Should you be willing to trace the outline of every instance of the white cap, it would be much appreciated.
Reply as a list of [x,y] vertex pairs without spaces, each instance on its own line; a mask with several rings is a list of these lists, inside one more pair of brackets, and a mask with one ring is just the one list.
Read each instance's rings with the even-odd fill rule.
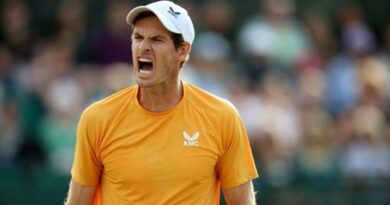
[[158,1],[144,6],[139,6],[134,8],[129,12],[127,16],[126,21],[129,25],[133,25],[135,18],[140,14],[146,11],[150,11],[154,13],[165,27],[168,30],[174,33],[181,34],[184,40],[192,45],[195,35],[194,27],[191,19],[188,14],[186,10],[180,6],[170,1]]

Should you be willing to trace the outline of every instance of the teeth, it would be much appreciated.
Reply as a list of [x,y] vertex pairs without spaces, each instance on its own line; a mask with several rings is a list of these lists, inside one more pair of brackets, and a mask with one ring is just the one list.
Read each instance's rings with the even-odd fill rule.
[[152,63],[152,60],[148,58],[139,58],[138,60],[141,62],[145,62]]
[[145,70],[141,69],[140,71],[139,69],[139,73],[144,74],[149,74],[153,72],[150,70]]

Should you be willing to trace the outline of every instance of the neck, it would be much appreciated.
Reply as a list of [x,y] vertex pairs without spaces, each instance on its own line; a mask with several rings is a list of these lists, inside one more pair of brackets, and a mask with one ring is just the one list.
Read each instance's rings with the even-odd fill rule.
[[147,110],[153,112],[163,112],[168,110],[172,108],[178,104],[181,99],[183,95],[183,86],[180,80],[165,86],[154,87],[148,88],[140,87],[137,95],[138,100],[142,107]]

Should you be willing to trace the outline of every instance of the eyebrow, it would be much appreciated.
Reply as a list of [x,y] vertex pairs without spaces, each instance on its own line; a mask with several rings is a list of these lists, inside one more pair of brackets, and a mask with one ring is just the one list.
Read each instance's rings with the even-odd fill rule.
[[[148,38],[154,39],[159,38],[166,39],[170,38],[164,35],[156,34],[158,35],[153,35]],[[137,32],[133,32],[132,36],[140,36],[144,37],[145,36]]]
[[153,35],[155,36],[151,36],[151,38],[156,39],[154,38],[159,38],[166,39],[167,37],[163,35]]
[[137,32],[134,31],[132,34],[132,36],[143,36]]

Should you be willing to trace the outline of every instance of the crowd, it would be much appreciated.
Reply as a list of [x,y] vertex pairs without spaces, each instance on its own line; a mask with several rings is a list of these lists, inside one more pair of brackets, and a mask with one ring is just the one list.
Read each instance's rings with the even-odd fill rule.
[[[286,187],[296,184],[319,186],[390,186],[390,23],[390,19],[383,19],[380,32],[375,31],[369,23],[361,6],[354,1],[337,1],[332,18],[314,9],[303,11],[297,16],[297,8],[293,0],[258,0],[258,8],[255,13],[246,14],[244,20],[237,25],[234,4],[229,1],[189,1],[181,0],[181,4],[188,9],[195,22],[196,35],[189,61],[182,71],[183,78],[214,94],[228,99],[238,108],[248,132],[261,179],[254,183],[258,186]],[[102,98],[133,83],[130,44],[130,28],[125,21],[126,14],[137,2],[123,0],[105,1],[95,4],[85,0],[53,1],[45,6],[40,1],[6,0],[1,3],[0,58],[0,167],[21,167],[44,166],[59,174],[68,174],[72,163],[76,127],[82,110],[92,102]],[[39,6],[45,17],[34,8]]]

